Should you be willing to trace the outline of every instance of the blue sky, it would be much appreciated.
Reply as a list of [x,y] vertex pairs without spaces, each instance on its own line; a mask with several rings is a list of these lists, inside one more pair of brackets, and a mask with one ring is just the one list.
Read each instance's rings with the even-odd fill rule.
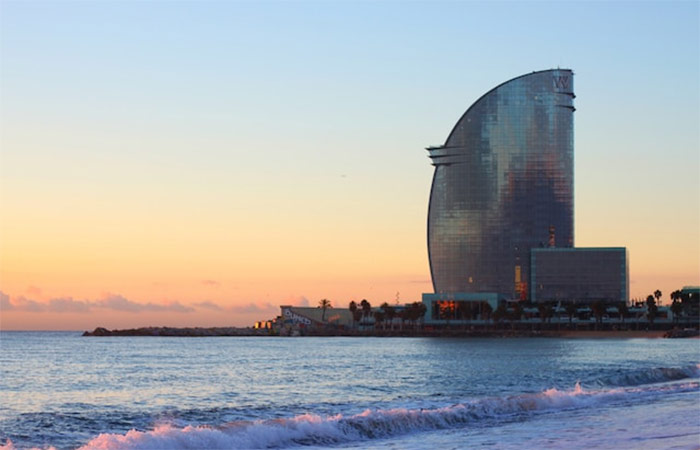
[[[442,143],[458,118],[477,98],[496,85],[530,71],[558,67],[575,70],[576,245],[628,246],[631,256],[632,296],[644,296],[659,286],[665,293],[700,279],[700,15],[698,2],[121,2],[5,1],[0,4],[0,164],[0,242],[3,261],[0,288],[13,297],[38,286],[45,296],[92,297],[103,291],[149,301],[273,302],[287,298],[331,297],[340,303],[374,295],[379,302],[399,291],[408,302],[430,289],[425,234],[427,204],[432,170],[423,147]],[[197,295],[203,279],[217,280],[219,293]]]

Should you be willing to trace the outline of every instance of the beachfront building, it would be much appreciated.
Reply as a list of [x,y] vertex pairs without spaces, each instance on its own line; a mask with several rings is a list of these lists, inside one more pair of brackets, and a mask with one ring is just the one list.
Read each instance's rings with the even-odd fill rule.
[[477,321],[484,322],[490,319],[491,313],[497,309],[499,302],[498,295],[494,293],[456,293],[452,294],[423,294],[422,299],[424,304],[426,304],[426,313],[423,321],[430,324],[455,322],[456,321],[468,321],[472,322]]
[[685,286],[680,291],[681,304],[683,305],[683,315],[692,323],[696,324],[700,323],[700,286]]
[[316,328],[329,326],[351,328],[353,325],[353,317],[349,310],[342,308],[337,308],[329,307],[325,309],[318,307],[310,307],[300,306],[280,305],[281,312],[279,321],[281,325],[291,326],[299,328]]
[[574,246],[573,213],[573,72],[567,68],[535,72],[515,78],[500,85],[485,94],[472,105],[457,122],[443,145],[427,148],[434,170],[428,216],[428,252],[433,285],[435,294],[476,293],[494,293],[502,299],[525,295],[528,290],[530,249],[548,245],[553,228],[562,246]]
[[629,293],[627,253],[625,248],[574,249],[573,117],[574,109],[573,72],[568,69],[551,69],[522,75],[497,86],[478,99],[456,123],[443,145],[427,148],[434,170],[428,213],[427,233],[429,261],[434,293],[422,294],[427,309],[426,323],[438,324],[453,320],[484,320],[499,304],[523,301],[553,302],[568,301],[627,301]]

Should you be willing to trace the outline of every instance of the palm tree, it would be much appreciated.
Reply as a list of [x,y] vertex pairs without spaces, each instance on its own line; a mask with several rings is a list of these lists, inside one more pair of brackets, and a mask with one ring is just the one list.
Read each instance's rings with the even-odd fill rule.
[[678,299],[674,299],[670,307],[673,314],[674,321],[676,324],[678,323],[683,310],[683,308],[682,304]]
[[[683,305],[683,298],[682,294],[680,290],[675,290],[670,294],[671,300],[672,298],[672,303],[676,301],[682,305]],[[683,311],[681,311],[682,315]]]
[[578,307],[575,303],[571,302],[572,303],[567,303],[566,308],[566,314],[568,315],[569,319],[569,326],[570,324],[571,326],[573,317],[577,314]]
[[400,321],[400,330],[403,330],[404,322],[409,319],[410,314],[408,310],[408,307],[405,307],[397,312],[397,316],[399,317]]
[[490,320],[493,309],[489,303],[487,302],[482,302],[482,312],[483,316],[481,317],[483,321],[484,320],[484,316],[486,317],[486,321]]
[[331,302],[327,299],[324,298],[319,301],[319,306],[322,310],[322,322],[326,321],[325,320],[325,317],[326,309],[332,307]]
[[522,308],[520,304],[518,303],[514,303],[512,309],[510,317],[512,329],[515,329],[515,322],[520,320],[522,316]]
[[349,304],[349,309],[351,313],[353,320],[353,325],[354,327],[359,320],[358,307],[356,302],[352,300]]
[[670,297],[672,301],[676,301],[676,300],[680,301],[681,299],[681,292],[680,290],[676,290],[672,292],[671,291]]
[[409,317],[414,323],[417,329],[421,320],[422,320],[427,311],[427,308],[424,303],[420,302],[413,302],[409,307]]
[[649,295],[646,300],[647,308],[647,317],[651,326],[653,326],[653,324],[658,308],[656,304],[655,299],[653,295]]
[[385,317],[385,315],[383,311],[374,311],[373,314],[375,321],[375,329],[378,329],[379,324],[383,322]]
[[507,313],[506,306],[502,303],[501,302],[493,313],[493,319],[496,326],[497,329],[500,322],[500,321],[504,319]]
[[361,311],[362,309],[362,314],[363,318],[366,318],[370,316],[372,308],[370,302],[365,299],[362,299],[360,303]]
[[417,302],[418,304],[418,311],[419,319],[422,321],[427,311],[427,306],[422,302]]
[[538,312],[540,316],[540,318],[543,324],[548,320],[551,320],[551,318],[553,314],[553,309],[551,305],[542,303],[538,305]]
[[628,315],[629,311],[628,307],[626,302],[623,302],[619,304],[618,309],[619,315],[622,322],[624,324],[626,316]]
[[396,309],[392,306],[391,306],[386,302],[384,302],[380,307],[383,311],[387,321],[388,321],[390,325],[392,330],[393,330],[393,320],[396,315]]
[[602,320],[606,310],[605,304],[602,301],[598,300],[591,305],[591,309],[595,317],[596,321],[596,331],[598,328],[598,324],[602,324]]
[[359,323],[363,316],[363,314],[362,310],[358,309],[352,313],[353,317],[353,321],[355,325],[358,323]]
[[655,290],[653,294],[656,300],[656,303],[660,305],[659,300],[662,296],[662,295],[661,291],[657,289],[658,290]]

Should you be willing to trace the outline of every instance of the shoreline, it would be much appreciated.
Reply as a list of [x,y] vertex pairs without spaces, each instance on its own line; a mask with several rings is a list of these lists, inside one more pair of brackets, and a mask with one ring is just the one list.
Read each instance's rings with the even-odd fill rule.
[[283,335],[272,333],[267,329],[224,327],[198,328],[148,327],[132,329],[114,330],[98,327],[93,332],[85,331],[81,336],[94,337],[134,337],[138,336],[147,337],[423,337],[446,338],[550,338],[573,339],[648,339],[671,338],[700,338],[698,330],[687,331],[681,330],[560,330],[553,331],[525,330],[461,330],[457,329],[437,330],[379,330],[373,331],[313,329],[301,330],[290,335]]

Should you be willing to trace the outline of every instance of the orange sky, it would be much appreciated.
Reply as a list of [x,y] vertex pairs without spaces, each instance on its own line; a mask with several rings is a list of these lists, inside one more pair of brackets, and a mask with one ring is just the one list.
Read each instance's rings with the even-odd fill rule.
[[[200,9],[187,2],[121,2],[90,5],[80,2],[0,2],[0,329],[92,329],[98,327],[245,325],[275,316],[284,303],[316,303],[325,297],[338,307],[366,297],[370,302],[416,301],[431,288],[426,245],[426,221],[432,169],[424,147],[442,143],[463,112],[489,89],[518,75],[559,65],[575,70],[575,245],[580,246],[625,246],[630,252],[631,297],[644,297],[659,288],[667,301],[670,291],[700,283],[700,43],[697,3],[636,3],[634,9],[613,4],[539,3],[513,4],[509,15],[501,6],[475,2],[416,3],[397,9],[392,3],[212,3]],[[494,22],[503,33],[492,40]]]

